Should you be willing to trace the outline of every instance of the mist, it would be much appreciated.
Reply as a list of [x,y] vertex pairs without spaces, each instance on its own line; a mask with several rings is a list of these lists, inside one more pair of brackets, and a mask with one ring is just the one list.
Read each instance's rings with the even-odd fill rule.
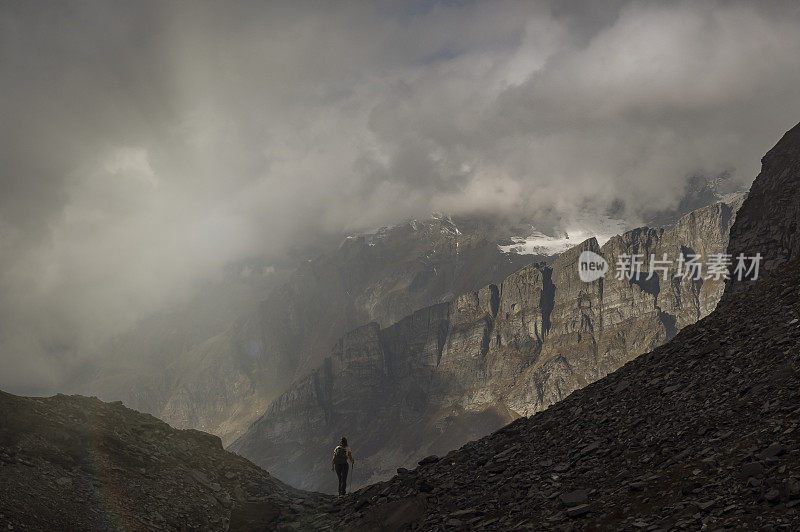
[[65,372],[96,351],[103,342],[159,308],[189,296],[198,280],[216,275],[225,265],[254,256],[279,256],[298,241],[389,224],[436,211],[454,213],[538,213],[567,217],[579,210],[605,211],[613,207],[634,224],[646,211],[675,207],[690,176],[727,174],[732,187],[747,187],[758,172],[760,157],[800,116],[800,10],[794,2],[617,2],[598,7],[596,2],[377,3],[5,2],[0,7],[0,162],[0,388],[20,393],[57,390]]

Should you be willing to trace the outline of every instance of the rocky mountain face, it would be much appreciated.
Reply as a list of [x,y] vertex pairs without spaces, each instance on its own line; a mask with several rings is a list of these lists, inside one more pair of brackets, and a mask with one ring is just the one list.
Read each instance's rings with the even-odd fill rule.
[[345,530],[766,530],[797,530],[800,522],[800,259],[795,259],[767,279],[752,283],[721,303],[712,314],[679,332],[673,340],[531,417],[519,419],[500,430],[440,457],[428,456],[413,470],[400,468],[392,479],[366,487],[339,502]]
[[[122,400],[127,406],[153,414],[177,427],[202,429],[220,436],[227,445],[243,432],[293,380],[315,368],[342,334],[372,320],[386,327],[420,308],[453,299],[458,294],[469,292],[491,283],[497,283],[517,269],[536,260],[552,260],[552,256],[503,253],[496,246],[531,231],[530,219],[506,219],[496,215],[460,217],[436,216],[345,238],[338,247],[324,238],[301,244],[286,256],[250,261],[237,266],[219,282],[210,284],[180,308],[159,313],[142,321],[132,330],[102,347],[99,367],[89,364],[78,369],[66,389],[108,400]],[[676,211],[660,214],[660,218],[671,223],[690,206],[713,200],[715,192],[703,181],[700,194],[690,189]]]
[[[323,363],[280,395],[232,448],[291,484],[305,488],[333,491],[335,487],[327,461],[333,445],[344,432],[359,455],[354,481],[358,485],[388,477],[398,465],[409,465],[427,454],[438,454],[495,430],[512,419],[540,411],[669,339],[680,329],[710,313],[723,293],[723,279],[692,279],[678,276],[677,255],[724,253],[739,200],[732,203],[718,203],[690,213],[668,229],[640,228],[615,237],[600,247],[593,238],[560,255],[551,266],[539,262],[525,267],[501,281],[463,294],[448,302],[425,307],[387,327],[372,322],[343,335]],[[612,269],[604,278],[591,282],[580,281],[577,260],[582,251],[592,251],[604,257]],[[616,278],[615,265],[624,254],[641,254],[643,262],[641,279]],[[676,261],[664,273],[657,270],[649,280],[651,254],[661,261],[664,254]]]
[[300,265],[293,274],[283,279],[253,311],[245,314],[217,334],[203,338],[189,346],[162,341],[166,336],[159,334],[152,343],[160,364],[136,369],[126,362],[140,357],[121,357],[121,363],[97,373],[93,379],[73,388],[80,393],[95,394],[105,400],[121,400],[130,407],[156,415],[176,427],[200,429],[218,434],[226,444],[242,433],[294,379],[314,368],[343,333],[371,320],[387,325],[418,308],[454,298],[454,294],[475,289],[490,282],[496,282],[536,257],[501,253],[496,243],[518,230],[514,224],[491,218],[434,217],[344,239],[340,246]]
[[[519,419],[491,435],[444,455],[424,458],[414,470],[400,468],[391,480],[366,487],[343,501],[341,517],[349,530],[388,529],[441,529],[670,530],[699,529],[796,530],[800,525],[800,255],[792,235],[773,230],[777,226],[792,230],[800,220],[796,202],[800,175],[800,125],[789,132],[764,160],[764,165],[731,230],[730,253],[762,251],[766,273],[759,281],[742,282],[731,288],[713,313],[680,331],[675,338],[530,418]],[[767,206],[762,191],[770,191],[771,219],[761,216]]]
[[291,521],[303,530],[310,519],[322,527],[330,520],[325,508],[332,509],[329,497],[300,491],[286,486],[243,458],[224,450],[218,437],[195,430],[177,430],[149,415],[87,397],[59,395],[47,398],[27,398],[0,392],[0,526],[4,530],[30,529],[37,530],[262,530],[282,521]]
[[[800,253],[800,237],[797,232],[800,227],[800,150],[800,123],[783,135],[781,139],[762,159],[762,169],[752,186],[746,202],[747,207],[732,229],[732,239],[729,251],[735,258],[740,254],[751,257],[761,253],[760,275],[769,274],[786,261]],[[748,282],[741,283],[734,275],[728,284],[726,293],[733,293]]]

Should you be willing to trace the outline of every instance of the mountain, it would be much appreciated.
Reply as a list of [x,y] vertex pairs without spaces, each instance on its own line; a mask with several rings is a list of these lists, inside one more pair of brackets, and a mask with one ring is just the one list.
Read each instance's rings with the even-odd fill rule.
[[669,229],[640,228],[612,238],[601,247],[593,237],[559,256],[551,266],[536,262],[512,274],[504,280],[461,295],[449,302],[426,307],[385,328],[374,322],[345,333],[322,364],[273,401],[266,412],[230,448],[266,468],[282,480],[303,488],[331,491],[335,488],[324,458],[343,432],[351,439],[359,454],[356,485],[384,479],[399,465],[409,465],[427,454],[438,454],[495,430],[513,419],[540,411],[671,338],[678,330],[710,313],[723,293],[723,280],[676,278],[678,263],[670,266],[666,282],[660,275],[638,281],[617,278],[613,270],[603,279],[587,284],[578,279],[578,257],[584,250],[598,253],[613,267],[624,254],[643,254],[645,273],[650,269],[650,255],[676,257],[682,252],[706,255],[723,252],[741,197],[731,203],[718,203],[687,214]]
[[656,210],[651,209],[643,214],[643,218],[649,226],[671,226],[677,219],[690,212],[719,201],[730,201],[734,196],[747,192],[731,182],[729,174],[724,173],[713,177],[696,175],[689,177],[684,186],[683,193],[675,207],[670,209]]
[[800,371],[797,356],[800,339],[800,260],[795,260],[770,279],[742,290],[703,320],[682,330],[671,342],[637,358],[609,376],[578,391],[541,413],[517,420],[499,431],[440,457],[428,457],[414,470],[400,469],[393,479],[363,488],[341,503],[349,530],[465,530],[469,529],[637,530],[796,530],[800,524]]
[[[800,225],[800,150],[800,123],[784,135],[780,141],[762,158],[762,169],[753,184],[747,199],[747,209],[743,211],[743,217],[732,227],[732,241],[728,252],[735,257],[741,254],[751,257],[761,253],[760,270],[762,275],[770,273],[790,258],[800,254],[800,237],[797,230]],[[747,283],[740,283],[734,275],[728,283],[725,295],[733,293]]]
[[730,529],[788,530],[800,528],[800,282],[800,251],[792,234],[783,232],[797,226],[800,177],[800,124],[771,149],[731,231],[730,252],[763,253],[765,278],[728,284],[721,304],[709,316],[683,329],[672,341],[630,362],[608,376],[577,391],[545,411],[518,420],[491,435],[469,443],[443,457],[426,457],[415,470],[402,469],[389,481],[368,486],[343,502],[342,515],[350,530],[397,529],[503,529],[548,528],[559,530],[605,529]]
[[[111,401],[120,400],[131,408],[151,413],[177,427],[202,429],[219,435],[227,445],[239,436],[292,381],[314,369],[329,353],[332,345],[346,332],[373,320],[385,327],[421,308],[448,300],[491,283],[497,283],[522,266],[535,261],[552,260],[589,229],[606,238],[619,232],[624,223],[608,216],[570,220],[569,234],[553,230],[554,237],[538,232],[529,218],[492,215],[455,216],[436,214],[428,218],[348,236],[336,242],[337,236],[320,235],[296,245],[284,256],[271,255],[230,265],[219,279],[205,281],[189,300],[141,320],[134,328],[104,344],[90,361],[76,370],[65,389]],[[672,225],[689,206],[704,205],[719,197],[707,180],[697,180],[696,186],[688,187],[678,208],[659,214],[659,219]]]
[[215,276],[196,282],[188,297],[141,319],[129,329],[112,337],[97,348],[97,353],[87,356],[87,361],[70,375],[64,388],[78,390],[114,393],[131,390],[128,406],[140,409],[147,405],[147,396],[155,392],[145,392],[155,384],[153,376],[161,373],[181,355],[226,330],[238,317],[255,312],[261,300],[273,289],[286,281],[293,266],[292,259],[282,262],[251,259],[229,265]]
[[[266,296],[249,311],[250,299],[262,290],[253,290],[244,313],[230,318],[227,325],[213,321],[213,326],[180,328],[176,325],[198,314],[197,310],[167,317],[155,316],[148,327],[141,327],[117,339],[109,349],[117,355],[105,366],[72,388],[75,392],[96,395],[105,400],[120,400],[130,407],[155,415],[176,427],[202,429],[221,436],[226,445],[242,433],[293,380],[316,366],[343,333],[372,320],[388,325],[417,308],[452,299],[454,295],[498,280],[539,257],[502,252],[496,244],[525,228],[524,222],[509,222],[496,217],[455,217],[436,215],[432,217],[345,238],[338,247],[324,251],[313,260],[303,259],[293,273],[286,275],[282,267]],[[204,298],[226,301],[216,290]]]
[[324,511],[333,509],[329,497],[300,491],[283,484],[243,458],[224,450],[218,437],[195,430],[177,430],[149,415],[87,397],[59,395],[47,398],[22,397],[0,392],[0,524],[4,530],[28,529],[41,530],[228,530],[257,530],[285,521],[295,521],[303,528],[325,525],[330,519]]
[[[543,410],[441,456],[426,456],[415,469],[397,468],[397,475],[340,499],[290,488],[240,456],[223,450],[220,438],[194,430],[180,430],[122,405],[79,396],[22,397],[0,392],[0,526],[5,529],[132,529],[275,530],[520,529],[593,530],[728,529],[791,530],[800,527],[800,256],[793,237],[772,229],[796,227],[800,154],[799,125],[778,143],[737,215],[728,249],[763,253],[765,266],[761,280],[729,284],[719,305],[709,315],[685,327],[668,342]],[[412,342],[409,349],[426,360],[442,351],[449,332],[428,343]],[[362,362],[348,367],[367,376],[372,359],[343,341],[336,352]],[[475,300],[488,304],[488,315],[502,316],[502,291],[478,290]],[[573,333],[595,333],[584,327],[604,308],[582,303]],[[567,294],[605,294],[607,278],[588,282]],[[654,241],[641,239],[649,230],[621,238],[622,242],[667,246],[666,230]],[[684,289],[679,282],[659,292],[630,283],[656,299]],[[412,316],[390,338],[400,341],[404,331],[427,326]],[[569,270],[552,265],[549,281],[557,287]],[[696,313],[703,313],[702,285],[692,287]],[[556,328],[557,302],[555,290],[549,323]],[[544,275],[548,267],[539,265],[527,271]],[[765,204],[759,190],[770,191],[770,204]],[[395,368],[396,358],[385,357],[386,368]],[[624,321],[603,322],[603,326],[623,327]],[[760,216],[763,208],[771,208],[771,218]],[[599,249],[611,255],[617,244]],[[396,418],[401,438],[404,420]],[[569,335],[571,345],[583,340]],[[706,290],[716,293],[719,283]]]
[[[197,354],[207,352],[209,345],[218,345],[217,338],[223,337],[238,317],[256,312],[260,302],[271,290],[284,283],[290,274],[291,260],[279,261],[248,260],[242,263],[232,264],[217,276],[198,283],[190,297],[141,320],[129,330],[113,337],[98,348],[98,353],[86,357],[86,362],[75,369],[67,379],[65,390],[99,396],[110,401],[121,400],[129,407],[150,413],[159,414],[186,374],[184,361],[188,358],[193,359],[199,368],[203,365]],[[184,428],[204,428],[202,422],[195,427]],[[208,409],[215,408],[217,404],[208,404]]]

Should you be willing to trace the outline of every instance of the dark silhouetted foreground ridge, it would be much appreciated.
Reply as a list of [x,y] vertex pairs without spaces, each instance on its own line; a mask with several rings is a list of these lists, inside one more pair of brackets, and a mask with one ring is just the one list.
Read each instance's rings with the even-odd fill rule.
[[186,529],[223,530],[228,528],[253,530],[276,527],[280,522],[291,521],[300,528],[318,528],[331,519],[325,514],[315,517],[315,513],[325,509],[330,497],[302,492],[284,485],[250,462],[224,450],[218,437],[194,430],[178,430],[151,416],[92,398],[59,395],[47,398],[26,398],[0,392],[0,530],[145,530]]

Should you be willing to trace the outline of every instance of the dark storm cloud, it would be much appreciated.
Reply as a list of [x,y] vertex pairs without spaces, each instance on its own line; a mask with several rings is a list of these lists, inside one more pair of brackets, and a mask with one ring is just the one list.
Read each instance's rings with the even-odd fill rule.
[[578,208],[601,210],[621,205],[632,222],[645,210],[673,206],[688,175],[729,173],[743,187],[756,175],[759,158],[800,116],[800,16],[794,3],[682,2],[422,3],[328,3],[4,2],[0,8],[0,163],[0,360],[4,363],[0,388],[31,390],[56,385],[62,371],[107,337],[169,301],[187,294],[196,279],[215,273],[221,265],[246,256],[273,253],[308,235],[382,225],[433,211],[518,211],[568,215]]

